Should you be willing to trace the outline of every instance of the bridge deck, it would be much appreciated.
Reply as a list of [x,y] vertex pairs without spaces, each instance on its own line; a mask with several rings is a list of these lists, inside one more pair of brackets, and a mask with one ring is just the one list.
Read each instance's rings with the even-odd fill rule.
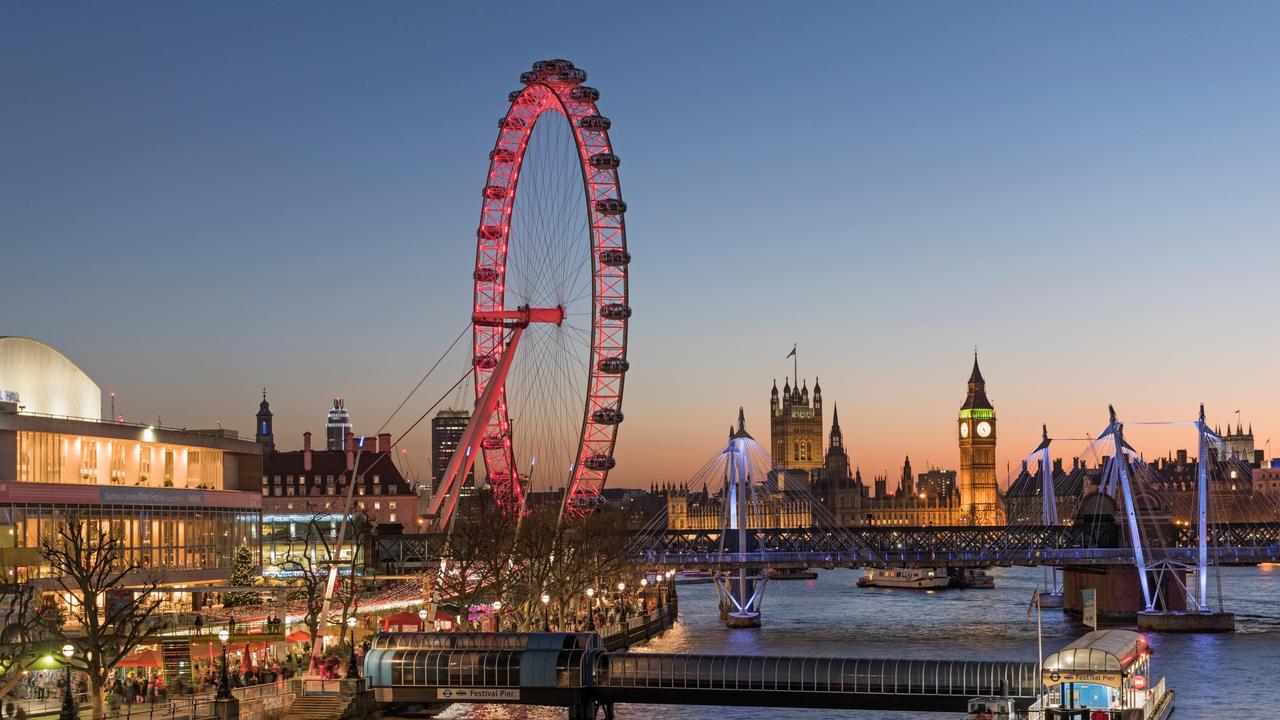
[[[736,539],[729,544],[721,530],[665,531],[634,539],[634,561],[650,566],[674,568],[728,565],[865,567],[915,565],[987,566],[992,565],[1132,565],[1135,559],[1120,527],[1051,526],[1011,526],[796,528],[752,530],[748,554],[723,552],[737,546]],[[1280,562],[1280,524],[1214,524],[1209,540],[1210,562],[1226,565],[1253,565],[1263,562]],[[438,563],[441,536],[416,534],[377,537],[377,559],[385,566],[403,569],[431,567]],[[1195,527],[1180,527],[1165,547],[1149,548],[1150,560],[1195,564],[1198,542]]]

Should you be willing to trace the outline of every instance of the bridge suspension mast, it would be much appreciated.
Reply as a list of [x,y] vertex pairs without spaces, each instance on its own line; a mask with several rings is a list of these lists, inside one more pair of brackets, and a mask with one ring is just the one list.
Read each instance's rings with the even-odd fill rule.
[[1133,547],[1135,562],[1138,570],[1146,612],[1154,611],[1155,598],[1150,587],[1148,576],[1149,570],[1145,556],[1144,543],[1136,512],[1135,499],[1128,467],[1127,446],[1123,437],[1123,424],[1118,420],[1113,406],[1109,405],[1110,423],[1098,439],[1112,437],[1115,449],[1107,472],[1106,487],[1119,487],[1123,495],[1130,540]]
[[1198,554],[1197,573],[1198,595],[1195,599],[1198,611],[1202,613],[1209,612],[1207,601],[1208,530],[1207,525],[1210,446],[1213,441],[1220,443],[1221,439],[1208,428],[1205,418],[1204,404],[1201,404],[1196,425],[1199,437],[1197,484],[1197,508]]
[[[724,514],[726,536],[736,541],[736,552],[743,559],[753,544],[749,508],[753,490],[746,454],[746,444],[754,441],[746,431],[744,413],[740,407],[737,429],[731,435],[724,453],[726,457],[725,482],[726,500]],[[759,627],[761,621],[760,604],[767,579],[762,575],[756,576],[744,562],[739,563],[735,571],[718,574],[715,579],[726,625],[738,628]]]
[[[1047,425],[1042,425],[1042,441],[1030,455],[1038,459],[1040,465],[1041,483],[1042,517],[1043,525],[1051,527],[1059,525],[1059,520],[1053,466],[1050,450],[1051,439],[1047,432]],[[1057,598],[1056,603],[1061,604],[1061,589],[1057,583],[1057,567],[1045,566],[1044,577],[1046,584],[1046,594]]]

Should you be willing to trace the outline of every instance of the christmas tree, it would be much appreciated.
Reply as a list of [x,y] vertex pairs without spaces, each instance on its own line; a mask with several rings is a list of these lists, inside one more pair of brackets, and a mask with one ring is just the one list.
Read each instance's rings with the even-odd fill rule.
[[[253,586],[257,584],[258,576],[256,559],[251,549],[243,544],[236,548],[233,558],[233,563],[230,584],[239,587]],[[256,604],[259,600],[256,593],[231,592],[226,594],[224,601],[225,606],[232,607]]]

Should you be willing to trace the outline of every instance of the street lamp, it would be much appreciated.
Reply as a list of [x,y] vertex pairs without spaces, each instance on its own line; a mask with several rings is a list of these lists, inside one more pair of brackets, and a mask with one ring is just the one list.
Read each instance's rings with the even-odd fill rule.
[[625,582],[620,581],[617,585],[617,589],[619,594],[618,603],[620,618],[623,622],[627,619],[627,610],[624,592],[626,587]]
[[227,648],[226,647],[230,634],[225,627],[218,632],[218,637],[222,645],[222,663],[216,695],[217,699],[229,699],[232,697],[228,672]]
[[76,649],[69,643],[63,646],[61,650],[65,660],[66,687],[64,691],[62,707],[59,716],[59,720],[78,720],[78,707],[72,695],[72,671],[70,662]]
[[346,624],[349,630],[350,640],[350,649],[349,660],[347,670],[347,679],[354,679],[359,677],[359,670],[356,659],[356,651],[354,629],[357,623],[356,617],[354,615],[347,617]]
[[551,598],[547,593],[543,593],[540,598],[544,608],[544,625],[543,632],[550,632],[549,621],[549,611],[548,606]]
[[594,588],[587,588],[585,592],[588,599],[588,631],[595,631],[594,614],[594,599],[595,592]]
[[504,604],[499,600],[495,600],[492,604],[495,614],[495,632],[502,632],[502,626],[501,611]]
[[424,608],[419,610],[417,614],[420,621],[420,632],[425,631],[425,625],[428,614],[428,611]]

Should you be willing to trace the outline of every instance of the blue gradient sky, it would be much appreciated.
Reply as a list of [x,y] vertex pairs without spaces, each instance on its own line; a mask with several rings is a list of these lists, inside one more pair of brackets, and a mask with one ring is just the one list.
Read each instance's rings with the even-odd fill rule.
[[[485,157],[519,73],[540,57],[568,57],[589,71],[620,155],[633,263],[632,367],[615,479],[625,485],[686,478],[717,448],[740,403],[756,436],[765,439],[769,381],[792,372],[784,354],[798,341],[802,376],[820,375],[862,473],[893,472],[908,452],[916,467],[957,465],[953,427],[975,343],[1000,417],[1000,466],[1032,449],[1042,421],[1064,436],[1100,430],[1110,401],[1129,419],[1190,418],[1200,400],[1220,422],[1238,408],[1263,440],[1280,427],[1275,367],[1280,220],[1280,6],[1263,3],[840,3],[792,5],[769,3],[320,4],[7,4],[0,5],[0,233],[5,271],[0,333],[35,336],[60,348],[120,398],[121,413],[182,426],[224,424],[250,432],[259,386],[270,386],[282,447],[321,425],[330,396],[344,394],[360,431],[373,431],[465,322]],[[391,427],[400,429],[442,392],[429,386]],[[427,438],[407,441],[419,458]]]

